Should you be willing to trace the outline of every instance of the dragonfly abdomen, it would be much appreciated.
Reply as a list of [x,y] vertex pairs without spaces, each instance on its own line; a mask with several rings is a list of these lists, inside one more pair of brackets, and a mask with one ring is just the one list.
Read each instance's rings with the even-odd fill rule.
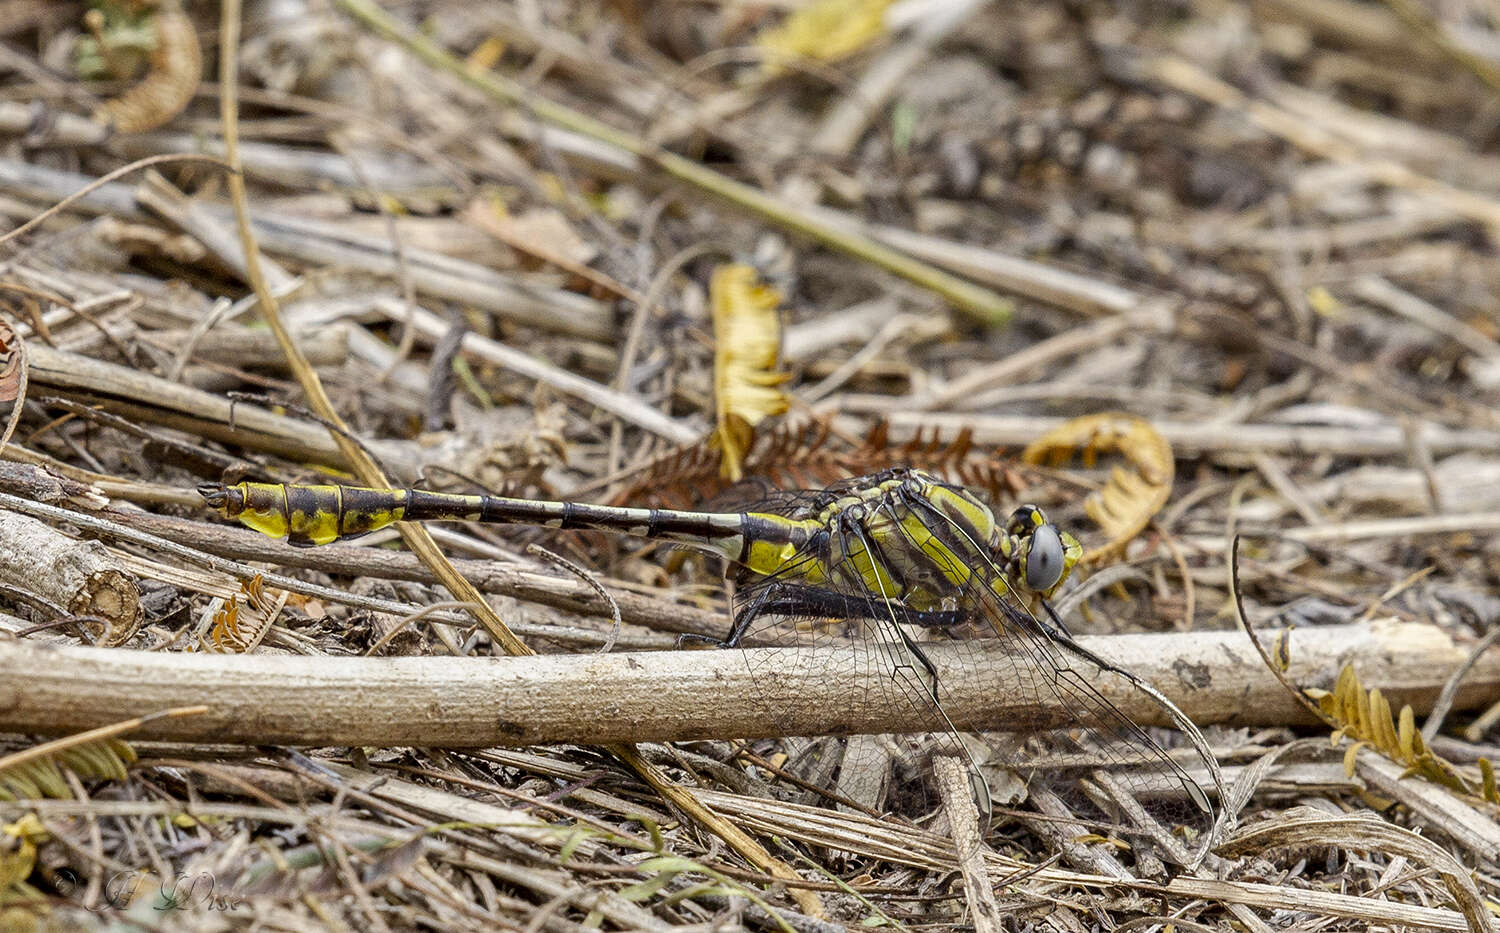
[[352,486],[246,483],[229,486],[213,483],[200,485],[199,491],[208,504],[253,529],[273,537],[284,537],[292,546],[315,546],[358,536],[400,521],[451,520],[534,525],[564,529],[595,529],[705,546],[764,573],[772,571],[773,553],[790,555],[806,540],[806,523],[773,516],[620,507],[495,496],[455,494],[415,489],[379,489]]

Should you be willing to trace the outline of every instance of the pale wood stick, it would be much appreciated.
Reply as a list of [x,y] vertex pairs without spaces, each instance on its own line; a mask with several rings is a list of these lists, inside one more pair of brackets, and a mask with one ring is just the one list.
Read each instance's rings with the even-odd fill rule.
[[[876,660],[843,648],[715,650],[477,659],[425,657],[379,659],[257,655],[166,654],[0,641],[0,731],[57,733],[91,728],[126,717],[172,707],[207,704],[211,711],[203,716],[148,724],[141,738],[288,744],[474,746],[679,740],[797,734],[927,731],[932,723],[886,684],[889,676]],[[1305,724],[1310,717],[1266,670],[1241,632],[1111,636],[1079,639],[1085,646],[1150,682],[1199,722],[1246,726]],[[1294,631],[1291,637],[1289,677],[1297,684],[1329,687],[1345,662],[1356,662],[1362,682],[1424,714],[1468,653],[1435,626],[1412,623],[1379,622]],[[928,645],[949,715],[961,729],[1027,730],[1070,721],[1064,701],[1023,686],[1029,679],[1010,676],[1016,660],[985,641]],[[1080,661],[1075,668],[1127,714],[1141,723],[1167,723],[1161,707],[1123,681]],[[1455,701],[1465,708],[1484,703],[1500,686],[1500,654],[1490,653],[1476,663]]]
[[962,759],[951,755],[937,755],[933,763],[954,840],[954,848],[973,930],[977,933],[1002,933],[1002,914],[994,894],[994,884],[987,871],[982,831],[971,793],[970,773]]
[[123,644],[135,634],[143,618],[139,591],[133,577],[119,566],[105,546],[96,541],[82,541],[67,536],[41,521],[6,510],[0,510],[0,584],[10,591],[20,591],[49,605],[55,613],[85,617],[81,622],[96,642],[108,646]]
[[[225,324],[195,339],[194,358],[204,361],[242,367],[273,367],[284,371],[286,363],[272,337],[264,331],[252,330],[237,324]],[[299,342],[305,347],[310,362],[319,366],[335,366],[344,364],[349,358],[349,327],[326,326],[311,334],[299,334]],[[194,337],[191,331],[184,329],[164,329],[139,333],[136,339],[167,351],[175,350]]]

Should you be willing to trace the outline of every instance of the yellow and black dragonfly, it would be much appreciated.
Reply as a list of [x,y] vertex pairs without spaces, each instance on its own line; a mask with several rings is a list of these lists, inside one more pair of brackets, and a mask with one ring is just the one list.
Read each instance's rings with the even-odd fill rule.
[[[964,676],[984,683],[1021,682],[1039,693],[1050,690],[1077,723],[1064,736],[1091,766],[1120,771],[1125,782],[1164,804],[1154,810],[1201,830],[1213,828],[1213,810],[1197,782],[1143,729],[1115,707],[1070,661],[1077,658],[1124,677],[1160,703],[1192,738],[1211,775],[1218,771],[1194,725],[1153,688],[1076,643],[1046,602],[1068,577],[1083,552],[1078,542],[1030,504],[1015,509],[1003,523],[972,493],[921,470],[898,468],[841,482],[820,491],[782,494],[749,512],[723,513],[605,506],[493,496],[326,485],[204,484],[198,489],[210,506],[256,530],[298,546],[313,546],[360,535],[399,521],[459,520],[609,531],[691,545],[721,554],[736,568],[735,618],[723,646],[858,644],[870,650],[849,655],[880,666],[874,689],[894,689],[922,712],[932,731],[946,738],[947,749],[968,759],[976,794],[988,808],[988,788],[942,705],[942,685],[923,645],[930,637],[999,639],[1013,662],[1003,671],[992,662],[965,667]],[[1018,746],[1003,743],[994,763],[1024,772],[1030,768]]]

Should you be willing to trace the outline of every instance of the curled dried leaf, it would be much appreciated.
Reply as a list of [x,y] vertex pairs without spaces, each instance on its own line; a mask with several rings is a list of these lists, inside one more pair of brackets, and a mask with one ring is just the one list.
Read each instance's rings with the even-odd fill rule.
[[6,891],[24,882],[31,874],[35,864],[38,845],[48,840],[50,836],[36,815],[28,813],[15,822],[0,825],[0,903]]
[[1104,413],[1072,419],[1028,445],[1021,455],[1024,463],[1060,466],[1075,454],[1080,454],[1086,466],[1093,466],[1101,453],[1119,452],[1133,469],[1117,466],[1104,487],[1086,500],[1084,510],[1108,537],[1107,543],[1085,553],[1083,560],[1096,563],[1118,556],[1166,504],[1175,474],[1175,463],[1170,444],[1148,421],[1127,413]]
[[1399,755],[1400,747],[1389,701],[1382,695],[1377,688],[1369,692],[1370,702],[1371,727],[1381,747],[1390,749]]
[[1354,742],[1346,750],[1343,759],[1344,772],[1347,777],[1352,777],[1355,773],[1356,769],[1358,752],[1365,747],[1366,743],[1360,742]]
[[185,110],[195,94],[202,78],[202,55],[195,27],[178,0],[161,0],[155,12],[148,69],[143,79],[120,95],[102,103],[94,115],[94,120],[111,125],[117,133],[145,132],[163,126]]
[[1401,755],[1407,758],[1413,758],[1425,752],[1421,734],[1415,729],[1414,718],[1410,705],[1402,706],[1397,727],[1397,747]]
[[711,443],[721,452],[721,474],[734,483],[742,478],[744,458],[754,440],[755,426],[767,417],[784,413],[788,406],[786,395],[780,388],[789,376],[776,370],[779,360],[781,335],[779,313],[780,295],[776,290],[760,282],[753,267],[733,264],[719,267],[712,276],[710,290],[716,342],[715,363],[716,430]]

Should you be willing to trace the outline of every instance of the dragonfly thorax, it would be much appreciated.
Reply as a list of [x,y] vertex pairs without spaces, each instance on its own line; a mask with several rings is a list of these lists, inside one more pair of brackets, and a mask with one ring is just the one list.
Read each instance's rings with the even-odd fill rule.
[[819,527],[815,549],[803,549],[794,567],[751,569],[783,579],[827,580],[847,592],[859,592],[872,599],[897,602],[917,611],[950,611],[965,588],[975,584],[1024,595],[1049,595],[1062,583],[1082,552],[1075,539],[1050,524],[1038,507],[1022,506],[1003,527],[988,506],[964,488],[947,483],[920,469],[896,469],[865,479],[863,483],[834,488],[804,514],[803,522]]

